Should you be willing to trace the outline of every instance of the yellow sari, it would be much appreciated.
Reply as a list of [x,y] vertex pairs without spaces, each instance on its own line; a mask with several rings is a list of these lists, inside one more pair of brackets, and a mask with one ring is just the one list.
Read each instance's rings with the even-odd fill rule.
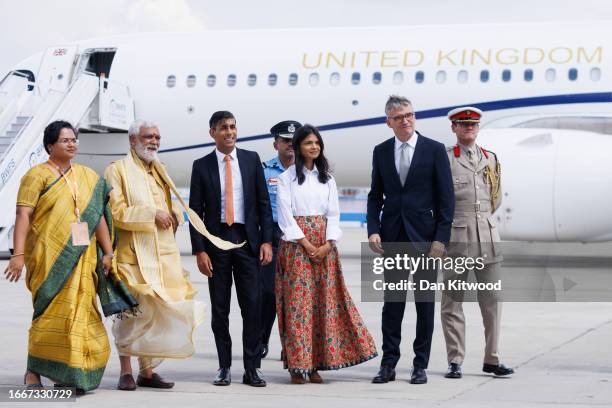
[[76,221],[73,197],[65,179],[56,176],[45,164],[30,169],[22,179],[16,205],[34,208],[25,246],[26,284],[32,295],[34,309],[33,320],[29,333],[28,370],[52,379],[57,382],[86,390],[98,387],[110,354],[109,341],[97,307],[96,292],[98,285],[98,254],[94,231],[105,211],[109,190],[105,181],[89,168],[75,164],[65,175],[72,181],[74,174],[78,184],[78,205],[82,220],[88,223],[90,242],[88,246],[72,246],[70,224]]

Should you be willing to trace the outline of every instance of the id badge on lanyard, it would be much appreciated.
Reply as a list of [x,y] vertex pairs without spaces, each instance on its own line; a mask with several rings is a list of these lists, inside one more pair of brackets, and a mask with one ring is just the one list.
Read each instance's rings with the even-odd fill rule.
[[90,242],[87,222],[82,221],[80,217],[80,212],[78,206],[78,187],[75,170],[72,168],[74,191],[68,179],[64,173],[61,173],[62,177],[64,178],[74,200],[75,208],[76,222],[70,224],[71,236],[73,246],[88,246]]

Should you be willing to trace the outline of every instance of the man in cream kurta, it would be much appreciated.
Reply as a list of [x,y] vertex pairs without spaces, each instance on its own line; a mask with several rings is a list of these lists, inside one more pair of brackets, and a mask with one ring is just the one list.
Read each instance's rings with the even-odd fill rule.
[[137,383],[141,387],[170,388],[175,384],[164,380],[152,370],[165,358],[186,358],[194,354],[192,332],[204,320],[204,304],[193,299],[196,291],[188,279],[188,273],[181,266],[180,254],[175,237],[176,228],[183,217],[181,210],[173,207],[170,192],[175,189],[165,170],[156,157],[160,142],[159,130],[154,124],[138,121],[131,126],[129,133],[131,150],[125,158],[113,163],[106,169],[105,177],[112,187],[110,202],[117,238],[116,262],[119,274],[139,303],[137,315],[114,321],[113,332],[121,363],[121,374],[118,386],[120,390],[132,390],[137,388],[131,373],[130,355],[139,357],[140,372]]

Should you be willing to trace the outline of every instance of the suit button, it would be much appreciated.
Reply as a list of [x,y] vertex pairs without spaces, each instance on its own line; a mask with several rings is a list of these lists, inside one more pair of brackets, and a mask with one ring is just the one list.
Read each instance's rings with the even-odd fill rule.
[[479,214],[477,214],[477,218],[480,219],[481,217],[481,215]]
[[486,258],[488,257],[488,254],[484,253],[486,254],[483,254],[483,257]]
[[476,186],[476,189],[480,189],[480,186]]

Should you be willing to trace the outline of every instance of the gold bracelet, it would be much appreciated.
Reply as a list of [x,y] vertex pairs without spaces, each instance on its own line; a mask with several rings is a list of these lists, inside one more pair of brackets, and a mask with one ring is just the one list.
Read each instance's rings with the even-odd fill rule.
[[10,256],[10,258],[19,257],[17,256],[22,256],[25,254],[23,253],[17,253],[19,254],[14,254]]

